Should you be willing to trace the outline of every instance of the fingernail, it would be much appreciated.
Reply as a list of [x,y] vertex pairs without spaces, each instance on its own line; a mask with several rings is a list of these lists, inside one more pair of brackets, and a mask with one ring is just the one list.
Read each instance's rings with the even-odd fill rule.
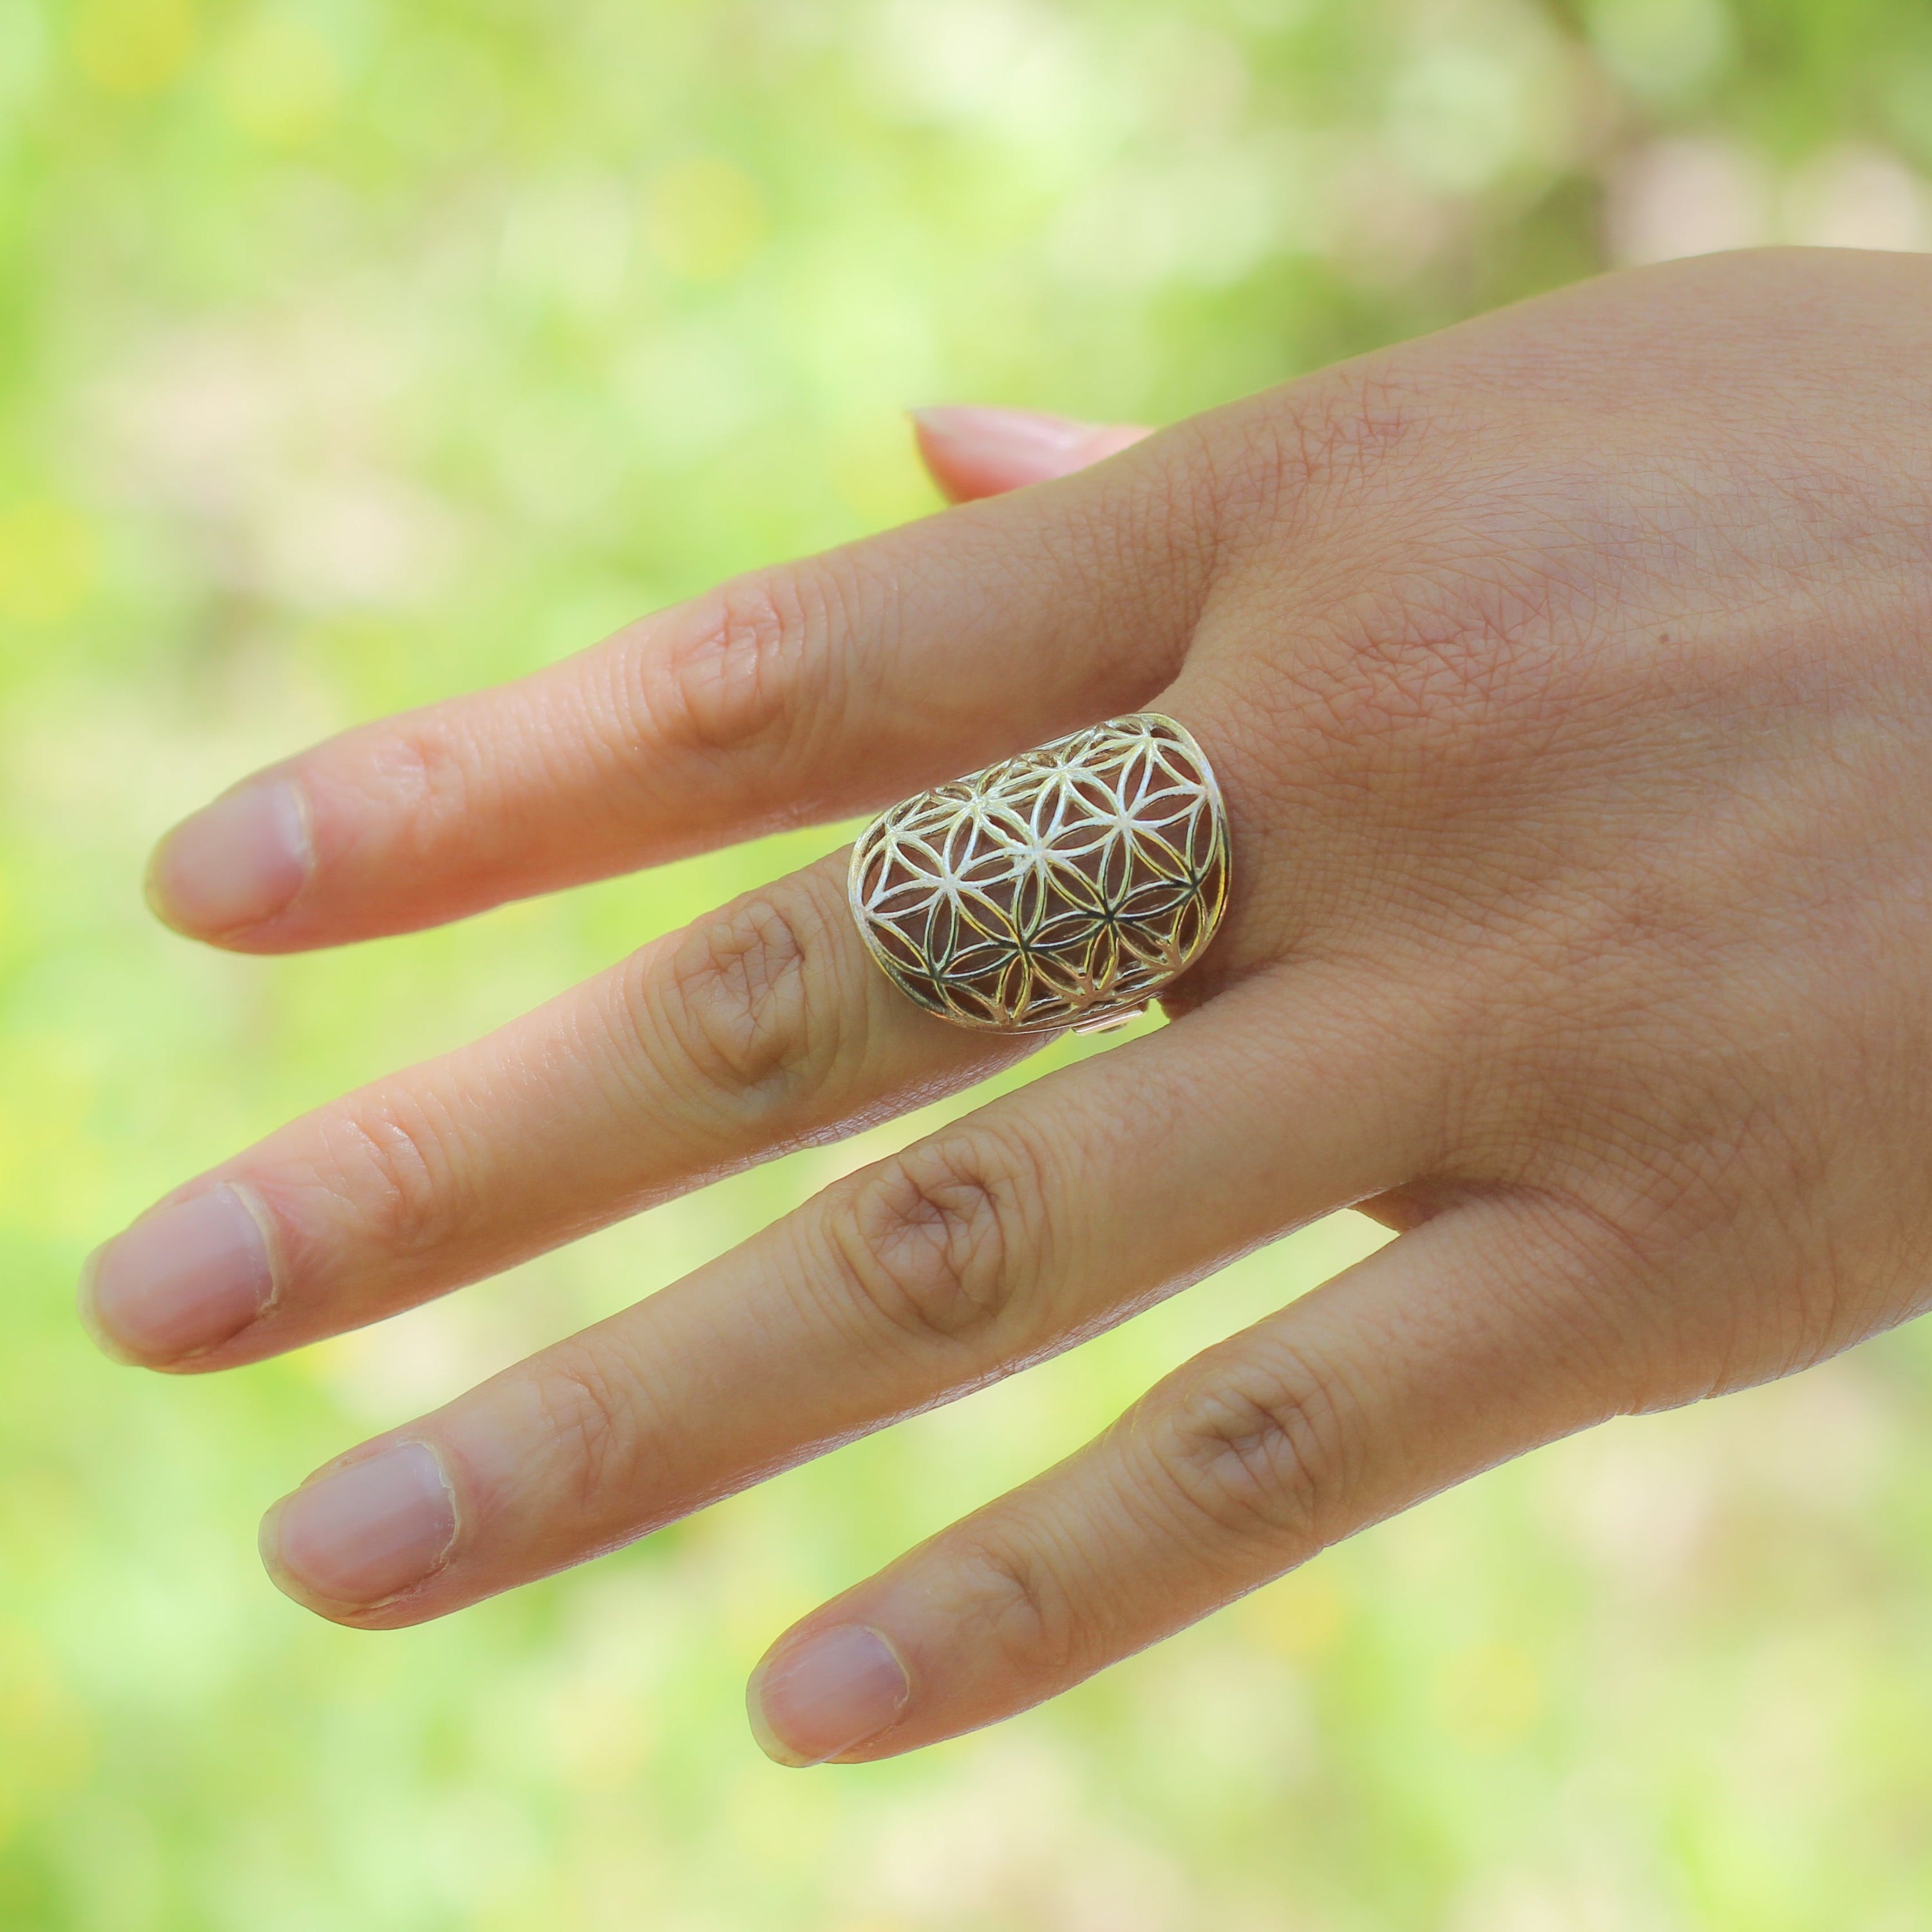
[[431,1574],[446,1561],[456,1536],[457,1515],[454,1496],[438,1457],[426,1443],[410,1440],[393,1444],[366,1457],[327,1470],[274,1505],[264,1518],[260,1543],[263,1561],[280,1588],[336,1604],[365,1608],[388,1600]]
[[224,1184],[146,1214],[94,1252],[83,1268],[80,1296],[82,1318],[106,1352],[130,1360],[163,1364],[214,1347],[258,1318],[274,1292],[272,1262],[262,1224],[233,1185]]
[[914,410],[908,413],[921,429],[968,453],[995,455],[1007,459],[1034,453],[1046,458],[1070,453],[1084,447],[1098,432],[1097,425],[1042,412],[979,405],[944,405]]
[[308,879],[312,858],[306,814],[301,795],[292,780],[276,778],[250,781],[219,798],[168,832],[154,853],[146,879],[148,901],[158,916],[177,929],[197,937],[219,937],[259,925],[286,908]]
[[769,1657],[753,1674],[747,1701],[752,1728],[762,1750],[778,1762],[800,1768],[826,1762],[880,1733],[900,1717],[910,1696],[910,1677],[892,1646],[878,1630],[856,1623],[825,1629]]

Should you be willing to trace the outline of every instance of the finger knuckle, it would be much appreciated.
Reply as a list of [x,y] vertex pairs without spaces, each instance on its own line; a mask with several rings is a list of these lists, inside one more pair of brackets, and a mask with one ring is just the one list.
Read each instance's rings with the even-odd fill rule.
[[976,1633],[988,1644],[1006,1670],[1020,1681],[1060,1679],[1076,1670],[1082,1650],[1082,1620],[1064,1579],[1040,1550],[1006,1534],[992,1533],[975,1537],[956,1558],[957,1593],[956,1612],[962,1632],[969,1637]]
[[565,1504],[573,1513],[608,1514],[611,1498],[629,1487],[637,1461],[642,1427],[634,1384],[603,1353],[580,1342],[567,1342],[552,1350],[543,1361],[534,1390],[545,1453],[561,1477]]
[[459,1180],[460,1162],[452,1158],[445,1132],[436,1124],[422,1102],[405,1096],[380,1096],[340,1119],[330,1132],[329,1163],[361,1226],[386,1252],[404,1255],[422,1254],[442,1245],[458,1229],[464,1217],[465,1198]]
[[795,711],[801,670],[814,638],[824,634],[828,592],[819,573],[800,566],[788,571],[752,572],[717,589],[694,608],[689,622],[675,628],[664,649],[646,655],[647,702],[658,736],[674,748],[712,758],[770,751],[784,738]]
[[760,1112],[818,1081],[841,1058],[841,934],[823,895],[791,881],[768,892],[753,894],[692,928],[674,942],[661,982],[647,956],[640,960],[635,1002],[646,1010],[642,1029],[646,1041],[673,1041],[684,1084],[736,1112],[749,1105]]
[[362,778],[383,819],[391,863],[404,866],[414,860],[434,862],[438,843],[448,837],[450,827],[465,826],[488,803],[488,788],[472,747],[448,716],[433,709],[365,729],[356,736]]
[[1310,1553],[1330,1538],[1345,1510],[1348,1486],[1347,1405],[1332,1378],[1305,1356],[1290,1352],[1202,1378],[1160,1416],[1148,1433],[1147,1446],[1160,1485],[1185,1519],[1220,1537],[1257,1538],[1298,1554]]
[[980,1127],[954,1132],[920,1144],[860,1176],[834,1201],[830,1226],[846,1292],[894,1332],[923,1346],[992,1346],[1022,1310],[1024,1288],[1038,1270],[1046,1244],[1044,1204],[1048,1193],[1040,1156],[1018,1137]]

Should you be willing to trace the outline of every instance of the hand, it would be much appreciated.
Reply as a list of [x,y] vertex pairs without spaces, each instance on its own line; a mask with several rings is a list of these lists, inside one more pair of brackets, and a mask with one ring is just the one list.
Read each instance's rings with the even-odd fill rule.
[[[788,1762],[887,1756],[1021,1710],[1447,1484],[1601,1418],[1685,1401],[1796,1370],[1920,1309],[1932,1260],[1932,262],[1902,256],[1784,252],[1711,259],[1599,280],[1308,378],[1151,436],[1092,467],[732,584],[520,682],[352,731],[247,782],[170,835],[153,872],[157,905],[183,932],[244,951],[286,952],[406,929],[798,821],[857,813],[1084,722],[1154,704],[1191,727],[1222,778],[1234,840],[1232,905],[1217,942],[1167,1003],[1174,1023],[1042,1078],[845,1180],[699,1273],[332,1464],[269,1514],[263,1547],[281,1586],[326,1616],[370,1628],[416,1623],[612,1546],[798,1460],[1066,1346],[1302,1222],[1358,1202],[1408,1232],[1364,1263],[1166,1378],[1096,1442],[808,1616],[767,1654],[752,1687],[761,1738]],[[1022,1050],[917,1011],[868,962],[844,908],[842,856],[772,884],[470,1048],[326,1106],[175,1192],[96,1257],[90,1318],[116,1352],[159,1368],[225,1368],[381,1317],[778,1150],[838,1135],[981,1077]],[[953,450],[942,461],[961,496],[1076,461]]]

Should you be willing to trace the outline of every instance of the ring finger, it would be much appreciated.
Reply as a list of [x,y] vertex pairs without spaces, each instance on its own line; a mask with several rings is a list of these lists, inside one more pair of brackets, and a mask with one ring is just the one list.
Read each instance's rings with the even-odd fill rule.
[[153,1367],[226,1368],[366,1323],[502,1268],[694,1186],[812,1140],[833,1138],[982,1077],[1036,1043],[947,1025],[905,1000],[871,962],[850,921],[841,854],[744,898],[470,1046],[365,1087],[302,1118],[172,1194],[100,1251],[89,1267],[83,1302],[111,1352]]

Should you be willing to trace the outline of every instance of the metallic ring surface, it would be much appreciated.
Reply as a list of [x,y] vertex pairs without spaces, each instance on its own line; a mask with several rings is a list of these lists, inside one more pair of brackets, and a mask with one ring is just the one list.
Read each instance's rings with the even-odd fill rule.
[[962,1026],[1005,1034],[1099,1030],[1132,1018],[1196,959],[1212,938],[1226,907],[1229,869],[1228,830],[1218,785],[1204,753],[1185,727],[1159,713],[1144,711],[1092,726],[904,800],[872,823],[855,846],[848,880],[851,910],[870,952],[902,992],[928,1011]]

